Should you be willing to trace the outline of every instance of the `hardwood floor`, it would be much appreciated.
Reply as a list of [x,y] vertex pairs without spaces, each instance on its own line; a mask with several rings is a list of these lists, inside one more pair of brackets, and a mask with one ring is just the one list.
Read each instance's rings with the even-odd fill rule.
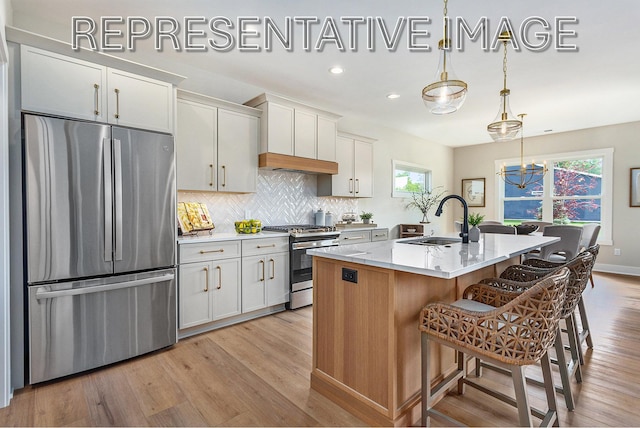
[[[9,407],[0,410],[0,426],[205,426],[363,426],[363,422],[309,388],[311,360],[311,307],[278,314],[182,340],[172,348],[89,373],[17,391]],[[640,426],[640,334],[640,278],[595,274],[595,288],[588,287],[584,295],[596,347],[586,352],[582,384],[573,383],[576,411],[567,412],[562,396],[558,396],[560,426]],[[449,394],[436,407],[469,425],[511,426],[518,422],[515,409],[468,387],[464,395]],[[506,391],[511,387],[509,378],[485,370],[484,381]],[[542,407],[544,395],[541,388],[529,387],[532,404]],[[536,377],[536,366],[526,371]]]

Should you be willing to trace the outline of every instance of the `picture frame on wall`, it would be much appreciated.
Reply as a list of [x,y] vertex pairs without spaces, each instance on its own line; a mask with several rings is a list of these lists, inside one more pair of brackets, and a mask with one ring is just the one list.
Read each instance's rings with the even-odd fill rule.
[[640,207],[640,167],[630,168],[630,207]]
[[485,207],[485,178],[473,178],[471,179],[462,179],[462,195],[466,202],[469,207]]

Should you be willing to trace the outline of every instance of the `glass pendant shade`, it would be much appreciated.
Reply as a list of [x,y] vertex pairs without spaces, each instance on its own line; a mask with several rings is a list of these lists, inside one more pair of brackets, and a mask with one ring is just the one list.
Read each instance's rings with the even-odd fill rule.
[[516,118],[510,110],[509,101],[510,90],[504,88],[500,93],[501,101],[498,113],[494,121],[487,126],[487,131],[495,142],[500,142],[509,141],[515,139],[522,127],[522,122]]
[[457,78],[453,70],[451,63],[449,46],[452,44],[448,39],[446,47],[443,39],[439,42],[440,59],[434,82],[423,88],[422,93],[422,97],[425,104],[431,113],[438,115],[442,115],[452,113],[458,110],[463,104],[466,98],[467,90],[467,84]]

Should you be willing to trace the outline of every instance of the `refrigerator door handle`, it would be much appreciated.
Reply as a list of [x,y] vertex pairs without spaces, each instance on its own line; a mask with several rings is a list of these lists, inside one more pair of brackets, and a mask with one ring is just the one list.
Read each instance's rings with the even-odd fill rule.
[[110,139],[105,138],[103,141],[103,180],[104,202],[104,262],[111,262],[113,259],[113,215],[112,208],[113,196],[112,191],[113,187],[112,180],[112,158],[111,143]]
[[35,295],[37,300],[57,298],[60,297],[109,291],[124,288],[129,288],[148,284],[164,282],[173,280],[175,278],[175,274],[165,274],[160,276],[141,279],[88,287],[70,289],[55,291],[44,291],[38,290]]
[[123,211],[122,202],[123,198],[122,179],[122,166],[121,143],[120,139],[113,139],[114,151],[114,161],[115,187],[114,191],[115,195],[115,261],[122,260],[123,228]]

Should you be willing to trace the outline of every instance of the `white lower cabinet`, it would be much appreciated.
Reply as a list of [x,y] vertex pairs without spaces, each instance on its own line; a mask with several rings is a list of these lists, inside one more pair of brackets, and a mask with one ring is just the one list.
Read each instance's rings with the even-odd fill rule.
[[242,312],[244,313],[288,302],[289,298],[289,265],[288,238],[267,238],[243,241],[242,276]]
[[240,288],[241,262],[239,258],[186,264],[180,266],[179,278],[180,288],[180,314],[179,328],[187,328],[239,314],[241,313],[241,300]]
[[239,241],[224,241],[220,242],[185,244],[180,244],[179,287],[179,328],[183,329],[192,327],[240,314],[241,310],[241,264],[240,251],[241,247]]
[[203,242],[179,243],[179,329],[183,330],[202,325],[205,330],[222,324],[213,322],[231,318],[227,324],[250,319],[257,314],[249,314],[246,318],[243,314],[267,308],[261,315],[268,313],[273,306],[282,305],[289,301],[289,244],[288,237],[273,237]]

